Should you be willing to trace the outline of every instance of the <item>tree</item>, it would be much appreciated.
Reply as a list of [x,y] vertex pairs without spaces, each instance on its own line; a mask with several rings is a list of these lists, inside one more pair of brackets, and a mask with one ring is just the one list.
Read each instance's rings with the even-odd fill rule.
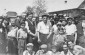
[[34,7],[35,11],[34,11],[37,16],[39,16],[46,12],[46,1],[44,0],[35,0],[34,3]]
[[27,15],[35,12],[33,10],[34,8],[30,6],[29,6],[25,9],[27,10],[23,13],[26,13]]

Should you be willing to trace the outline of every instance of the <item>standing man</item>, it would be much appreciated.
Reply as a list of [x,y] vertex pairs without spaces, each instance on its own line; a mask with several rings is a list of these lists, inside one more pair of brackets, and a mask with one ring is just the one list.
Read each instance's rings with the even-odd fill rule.
[[26,19],[28,20],[25,21],[27,30],[29,31],[28,38],[27,40],[29,41],[26,41],[32,43],[33,42],[33,38],[35,35],[35,24],[33,22],[32,17],[33,19],[33,14],[29,14],[27,18]]
[[74,43],[76,43],[76,39],[77,39],[76,33],[77,29],[75,24],[71,23],[73,22],[73,18],[68,18],[67,20],[68,22],[66,26],[65,27],[66,31],[67,39],[73,42]]
[[35,38],[35,36],[36,24],[35,18],[33,18],[33,14],[29,14],[27,18],[26,19],[28,20],[25,21],[27,30],[28,32],[27,43],[33,43],[34,45],[34,49],[32,50],[37,51],[38,47],[37,38]]
[[42,15],[42,17],[43,21],[39,22],[37,26],[37,29],[38,41],[39,42],[42,44],[47,44],[47,37],[50,32],[50,28],[51,24],[50,26],[47,21],[49,16],[47,15]]
[[18,28],[15,24],[15,19],[18,17],[10,17],[10,23],[8,29],[9,27],[8,35],[7,33],[8,39],[8,51],[9,55],[17,55],[17,34]]

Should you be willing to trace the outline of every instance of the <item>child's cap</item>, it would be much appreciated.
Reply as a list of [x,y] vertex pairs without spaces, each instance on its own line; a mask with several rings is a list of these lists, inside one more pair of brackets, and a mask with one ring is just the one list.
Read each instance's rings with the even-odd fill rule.
[[45,44],[43,44],[39,47],[42,48],[47,48],[47,45]]
[[30,46],[34,46],[33,43],[29,43],[25,46],[29,47]]

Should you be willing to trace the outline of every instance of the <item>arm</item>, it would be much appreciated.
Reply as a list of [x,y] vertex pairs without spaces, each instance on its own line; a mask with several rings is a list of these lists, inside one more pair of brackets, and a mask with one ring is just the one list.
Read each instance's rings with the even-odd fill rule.
[[77,36],[77,32],[75,32],[75,37],[74,44],[76,44]]
[[17,34],[17,41],[19,39],[20,33],[18,29]]
[[47,35],[47,40],[52,34],[54,29],[52,28],[54,27],[52,27],[48,36]]
[[38,42],[40,42],[39,31],[40,31],[40,27],[39,22],[36,29],[36,34],[35,34],[38,38]]
[[75,25],[75,34],[74,32],[75,37],[74,44],[76,44],[77,36],[77,29]]

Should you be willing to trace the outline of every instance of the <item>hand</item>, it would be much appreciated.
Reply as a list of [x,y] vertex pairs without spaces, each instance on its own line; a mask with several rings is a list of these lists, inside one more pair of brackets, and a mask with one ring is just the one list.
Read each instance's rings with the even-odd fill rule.
[[50,37],[48,34],[47,39]]
[[42,42],[40,41],[42,40],[38,39],[38,43]]

